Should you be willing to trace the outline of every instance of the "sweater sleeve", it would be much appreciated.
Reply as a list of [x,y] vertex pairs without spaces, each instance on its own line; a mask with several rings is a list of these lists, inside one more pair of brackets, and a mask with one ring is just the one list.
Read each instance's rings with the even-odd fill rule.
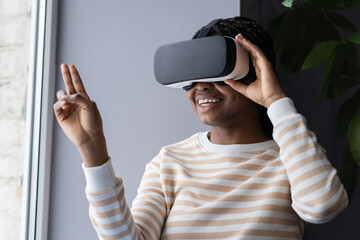
[[111,158],[103,165],[98,167],[86,168],[83,164],[83,168],[87,182],[86,189],[86,195],[90,204],[89,211],[90,219],[98,235],[99,239],[104,240],[126,239],[139,240],[159,239],[163,223],[165,218],[166,208],[164,195],[162,194],[159,174],[154,164],[150,163],[147,166],[138,191],[138,194],[134,203],[138,206],[135,211],[129,209],[129,207],[124,196],[124,186],[121,178],[115,176],[111,161]]
[[348,201],[346,192],[337,175],[336,169],[332,167],[326,156],[325,151],[317,142],[315,134],[308,130],[305,119],[302,115],[298,114],[291,99],[287,98],[283,98],[273,103],[268,110],[268,115],[274,126],[273,136],[280,148],[280,157],[286,169],[290,184],[292,201],[292,207],[303,220],[313,223],[323,223],[331,220],[346,208]]

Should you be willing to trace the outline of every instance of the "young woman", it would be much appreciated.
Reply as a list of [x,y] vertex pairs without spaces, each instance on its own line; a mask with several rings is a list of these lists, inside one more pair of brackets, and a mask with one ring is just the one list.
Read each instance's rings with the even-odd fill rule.
[[[322,223],[331,220],[347,206],[347,195],[333,168],[327,159],[324,151],[317,143],[315,135],[307,129],[305,118],[297,112],[291,99],[287,97],[281,88],[274,72],[275,60],[272,50],[272,41],[268,34],[253,20],[241,17],[222,20],[212,27],[208,35],[220,35],[232,37],[249,52],[256,73],[255,79],[248,80],[246,84],[229,79],[224,84],[205,82],[193,84],[191,89],[186,90],[186,96],[201,122],[210,126],[210,132],[198,133],[183,141],[164,147],[154,159],[148,163],[136,197],[130,210],[124,197],[124,190],[121,178],[115,176],[107,150],[101,118],[95,103],[90,99],[85,90],[76,68],[72,65],[63,64],[61,68],[67,92],[61,91],[57,93],[58,101],[53,105],[58,122],[71,141],[77,146],[84,162],[83,167],[87,182],[86,192],[90,205],[90,217],[100,239],[301,239],[305,222]],[[272,138],[269,132],[269,120],[274,127]],[[263,114],[267,108],[267,116]]]

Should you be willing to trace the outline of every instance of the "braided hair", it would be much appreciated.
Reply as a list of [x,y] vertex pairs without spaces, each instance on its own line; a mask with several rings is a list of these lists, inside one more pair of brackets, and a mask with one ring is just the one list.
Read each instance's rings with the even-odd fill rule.
[[[273,41],[269,33],[264,30],[257,22],[249,18],[245,17],[234,17],[232,18],[222,19],[213,26],[209,31],[208,36],[214,36],[218,35],[223,36],[228,36],[233,38],[240,33],[248,40],[259,47],[263,52],[267,58],[271,63],[275,71],[276,62],[274,53],[273,48]],[[272,138],[273,126],[267,114],[267,109],[259,104],[258,109],[260,123],[264,132],[268,137]],[[196,39],[200,32],[200,30],[195,33],[192,39]]]
[[[218,35],[223,36],[228,36],[233,38],[240,33],[248,40],[258,46],[264,53],[267,59],[272,63],[274,70],[276,65],[275,56],[273,49],[273,42],[272,38],[269,33],[264,30],[257,22],[249,18],[245,17],[234,17],[232,18],[222,19],[213,26],[209,31],[208,36],[214,36]],[[200,30],[198,30],[193,37],[193,39],[196,39],[200,32]]]

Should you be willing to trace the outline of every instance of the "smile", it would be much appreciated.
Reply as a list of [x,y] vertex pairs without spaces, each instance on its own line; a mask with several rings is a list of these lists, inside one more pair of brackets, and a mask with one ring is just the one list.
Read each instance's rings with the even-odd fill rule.
[[198,100],[198,104],[201,106],[207,106],[214,103],[218,103],[218,102],[222,101],[222,98],[209,98],[207,99],[202,99]]

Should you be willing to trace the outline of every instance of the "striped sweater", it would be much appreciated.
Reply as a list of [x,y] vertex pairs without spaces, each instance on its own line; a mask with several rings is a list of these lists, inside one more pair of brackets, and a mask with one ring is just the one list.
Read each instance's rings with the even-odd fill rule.
[[268,114],[274,126],[274,140],[252,144],[217,145],[210,142],[207,137],[207,133],[198,133],[183,141],[162,148],[159,154],[147,165],[136,197],[130,209],[124,197],[124,189],[121,178],[115,176],[110,160],[102,166],[91,168],[83,167],[87,181],[86,193],[90,204],[90,218],[98,234],[99,239],[251,239],[301,239],[305,222],[322,223],[331,220],[347,206],[347,195],[333,168],[327,159],[323,149],[318,145],[315,135],[307,129],[304,117],[297,113],[290,98],[284,98],[272,104],[268,110]]

